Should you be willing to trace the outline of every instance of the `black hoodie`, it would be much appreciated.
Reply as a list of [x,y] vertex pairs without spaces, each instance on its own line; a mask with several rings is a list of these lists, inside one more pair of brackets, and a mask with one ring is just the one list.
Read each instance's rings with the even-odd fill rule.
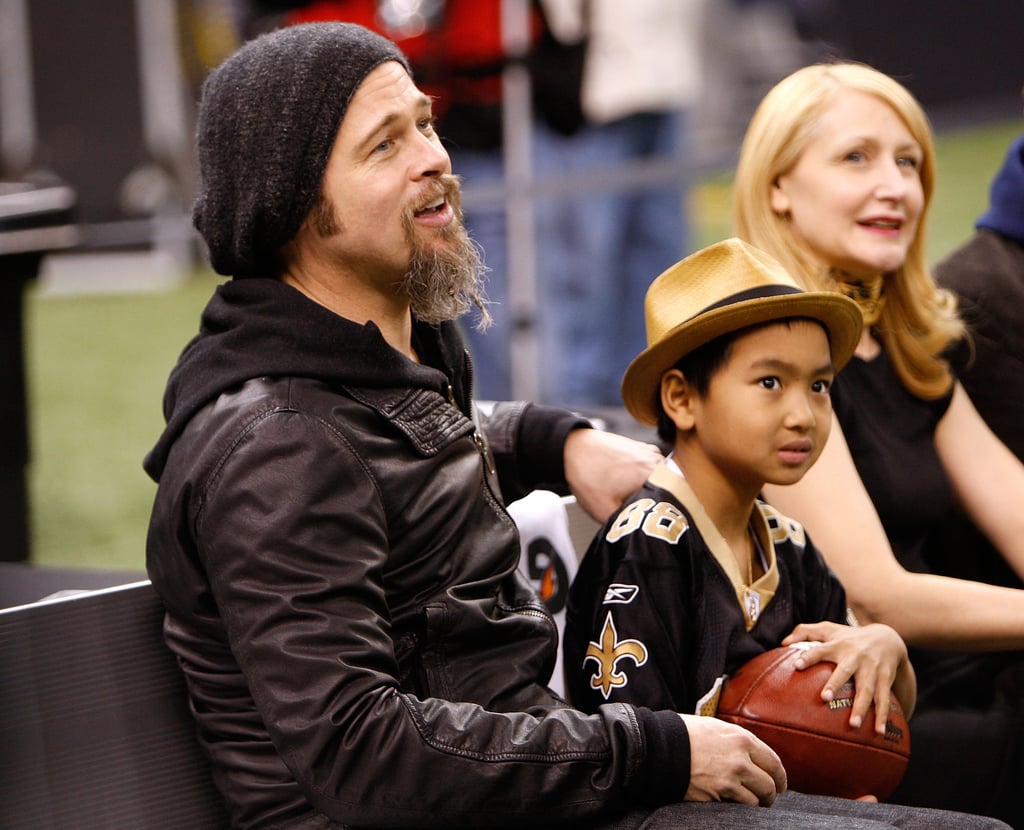
[[432,389],[447,397],[448,383],[456,393],[459,409],[469,412],[469,373],[464,351],[453,323],[436,327],[417,322],[414,328],[414,346],[424,363],[416,365],[388,345],[375,324],[359,325],[336,314],[276,279],[254,278],[222,282],[202,314],[200,331],[184,349],[168,380],[163,405],[167,427],[144,462],[145,471],[158,482],[171,447],[192,416],[222,393],[258,376],[317,378],[332,384],[377,388],[414,387]]

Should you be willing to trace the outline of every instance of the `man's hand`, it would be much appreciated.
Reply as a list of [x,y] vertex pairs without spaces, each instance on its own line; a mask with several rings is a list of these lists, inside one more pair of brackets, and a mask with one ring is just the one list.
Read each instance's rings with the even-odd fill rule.
[[569,433],[564,445],[564,465],[567,482],[581,507],[593,518],[601,523],[621,507],[622,503],[644,483],[662,456],[658,447],[620,435],[595,429],[576,429]]
[[785,791],[787,784],[785,771],[777,754],[766,744],[746,729],[712,717],[692,715],[680,715],[686,724],[690,739],[691,767],[690,781],[685,796],[686,801],[728,801],[768,807],[773,803],[778,794]]

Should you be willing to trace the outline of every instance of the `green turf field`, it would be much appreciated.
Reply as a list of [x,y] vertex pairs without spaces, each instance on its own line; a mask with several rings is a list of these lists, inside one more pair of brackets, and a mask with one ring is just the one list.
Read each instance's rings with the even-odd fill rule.
[[[33,561],[38,564],[143,569],[146,524],[155,486],[141,470],[141,459],[162,428],[160,404],[165,378],[183,344],[196,331],[198,316],[217,280],[204,274],[196,275],[174,290],[139,294],[44,295],[31,288],[26,297],[26,343],[33,459],[29,469]],[[1023,129],[1018,121],[944,132],[938,140],[939,179],[928,238],[932,262],[956,246],[971,233],[974,220],[985,208],[990,179],[1000,164],[1009,141]],[[721,239],[729,233],[729,175],[705,178],[693,192],[694,239],[701,246]]]

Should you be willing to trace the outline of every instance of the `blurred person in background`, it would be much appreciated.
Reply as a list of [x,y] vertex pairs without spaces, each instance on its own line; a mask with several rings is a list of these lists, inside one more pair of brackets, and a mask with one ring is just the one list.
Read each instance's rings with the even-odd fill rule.
[[700,70],[702,81],[693,119],[693,141],[698,154],[714,159],[724,153],[730,154],[721,167],[730,166],[749,119],[763,95],[779,80],[800,67],[835,54],[834,36],[841,31],[833,18],[834,6],[840,0],[716,0],[705,5],[700,36],[702,45]]
[[[1008,448],[1024,461],[1024,135],[1011,142],[1003,163],[991,183],[989,208],[977,221],[974,235],[935,266],[934,272],[937,283],[957,295],[959,309],[968,330],[949,355],[960,380],[982,418]],[[949,515],[938,537],[942,549],[936,554],[945,570],[956,575],[1019,588],[1024,587],[1024,581],[960,509]],[[958,554],[966,545],[975,550],[975,555],[968,559]]]
[[1024,138],[1023,134],[1012,142],[999,169],[991,183],[988,209],[978,218],[974,235],[935,266],[934,271],[937,284],[955,293],[967,328],[958,376],[979,412],[996,434],[1019,458],[1024,459]]
[[[692,110],[700,89],[700,31],[705,0],[541,0],[552,32],[565,43],[585,43],[581,92],[582,124],[568,135],[540,122],[536,132],[545,149],[536,155],[536,176],[543,181],[566,174],[580,181],[582,192],[545,195],[537,199],[537,230],[540,352],[545,356],[541,384],[542,399],[577,406],[621,406],[618,385],[631,356],[641,352],[646,344],[642,309],[651,276],[662,272],[690,251],[689,178],[682,168],[692,157],[689,138]],[[675,164],[657,180],[629,185],[588,185],[588,180],[623,172],[639,162]]]

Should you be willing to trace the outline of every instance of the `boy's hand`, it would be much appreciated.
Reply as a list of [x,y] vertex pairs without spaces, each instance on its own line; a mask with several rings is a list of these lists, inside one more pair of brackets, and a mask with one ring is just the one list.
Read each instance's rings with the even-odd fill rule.
[[873,701],[875,705],[874,731],[884,735],[891,696],[894,692],[909,720],[916,698],[916,681],[903,640],[891,627],[878,623],[861,626],[850,626],[827,622],[799,625],[782,641],[782,645],[791,645],[798,642],[818,642],[817,648],[807,649],[795,663],[801,669],[823,661],[832,662],[837,665],[821,693],[823,702],[830,702],[851,677],[855,684],[855,696],[850,718],[850,727],[859,728]]

